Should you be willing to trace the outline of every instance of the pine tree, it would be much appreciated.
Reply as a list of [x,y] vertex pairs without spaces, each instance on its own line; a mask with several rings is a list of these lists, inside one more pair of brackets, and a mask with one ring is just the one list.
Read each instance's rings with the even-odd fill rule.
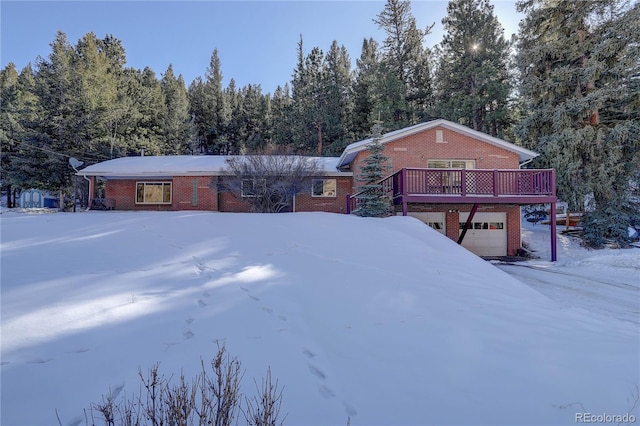
[[363,160],[363,164],[360,168],[360,173],[357,177],[358,182],[363,183],[359,188],[359,193],[356,198],[358,202],[357,208],[354,210],[354,214],[365,217],[383,217],[387,216],[391,213],[392,209],[389,196],[385,192],[383,185],[379,182],[386,176],[388,158],[383,154],[384,148],[380,141],[382,137],[382,126],[377,122],[372,129],[372,142],[368,144],[367,149],[369,155]]
[[[393,122],[389,128],[394,129],[400,128],[410,124],[415,124],[419,118],[424,117],[427,107],[431,102],[431,79],[429,67],[430,59],[430,51],[424,48],[423,43],[425,36],[429,34],[433,25],[423,30],[418,29],[416,21],[411,12],[410,0],[387,0],[383,11],[378,14],[374,21],[387,35],[383,43],[383,61],[386,66],[379,70],[379,81],[385,82],[380,86],[382,98],[386,100]],[[383,124],[387,125],[387,120],[383,119]]]
[[212,54],[209,66],[206,73],[206,80],[204,84],[203,114],[200,120],[202,126],[201,131],[207,146],[207,151],[216,154],[228,154],[237,153],[239,147],[232,147],[226,137],[226,126],[228,122],[230,112],[225,100],[222,82],[223,77],[221,69],[221,65],[217,49],[215,49]]
[[518,3],[519,11],[526,13],[518,35],[518,65],[521,76],[520,91],[526,102],[526,115],[517,129],[518,134],[529,147],[541,153],[536,166],[556,168],[558,197],[569,203],[570,210],[589,210],[583,221],[586,243],[601,247],[608,238],[623,245],[627,244],[627,226],[637,213],[630,196],[630,186],[640,167],[640,120],[638,108],[638,77],[640,73],[640,44],[627,41],[640,39],[640,5],[629,8],[624,1],[610,0],[583,2],[525,0]]
[[439,65],[437,71],[437,101],[433,114],[495,136],[503,137],[504,131],[509,125],[510,110],[508,102],[512,86],[510,78],[508,62],[510,53],[510,43],[505,40],[502,28],[493,12],[493,7],[488,0],[455,0],[449,2],[447,15],[443,20],[445,34],[439,48]]
[[313,153],[321,155],[326,137],[326,127],[328,110],[327,105],[327,84],[326,69],[324,65],[324,53],[320,48],[314,47],[308,55],[304,55],[302,36],[298,42],[297,57],[297,65],[294,71],[292,83],[292,94],[295,118],[295,149],[304,154]]
[[379,109],[378,104],[379,97],[375,90],[378,79],[378,73],[380,66],[379,50],[378,43],[372,38],[368,39],[364,39],[360,56],[356,61],[356,66],[353,93],[353,98],[354,107],[353,111],[352,130],[356,139],[364,139],[378,118]]
[[351,60],[345,46],[339,46],[335,39],[325,57],[324,67],[326,78],[326,125],[325,136],[327,143],[321,153],[330,153],[337,155],[354,139],[349,130],[351,125],[353,106],[351,89],[352,85]]
[[173,72],[172,64],[168,68],[162,78],[161,85],[165,104],[163,121],[164,139],[164,154],[183,154],[188,152],[189,128],[188,99],[184,81],[181,75],[176,78]]
[[285,146],[294,147],[295,133],[294,127],[295,121],[293,98],[292,100],[289,83],[283,86],[285,87],[278,86],[275,91],[271,103],[271,115],[269,124],[271,129],[271,142],[277,146]]

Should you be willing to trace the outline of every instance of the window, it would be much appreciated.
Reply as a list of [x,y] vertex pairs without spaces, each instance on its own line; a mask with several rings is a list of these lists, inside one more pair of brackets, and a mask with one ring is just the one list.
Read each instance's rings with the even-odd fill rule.
[[438,159],[434,160],[428,160],[427,165],[428,168],[443,168],[466,169],[475,169],[475,160],[460,160]]
[[241,183],[241,197],[255,197],[266,192],[266,179],[243,179]]
[[312,183],[312,197],[336,197],[336,185],[337,187],[336,179],[315,179]]
[[[474,222],[470,225],[469,229],[480,230],[504,230],[504,222]],[[465,222],[459,222],[459,230],[463,230],[465,226]]]
[[444,142],[443,131],[441,130],[436,130],[436,143],[446,143]]
[[136,182],[136,204],[171,204],[172,182]]

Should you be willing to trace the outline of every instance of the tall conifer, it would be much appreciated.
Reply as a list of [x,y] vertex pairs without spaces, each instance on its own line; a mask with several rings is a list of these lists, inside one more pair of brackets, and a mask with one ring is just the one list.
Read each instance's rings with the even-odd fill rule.
[[627,226],[638,213],[632,204],[631,183],[637,184],[637,171],[640,167],[640,119],[637,107],[639,93],[637,80],[640,73],[640,44],[640,4],[630,8],[626,2],[617,0],[599,0],[591,2],[524,0],[518,3],[519,11],[525,13],[518,36],[518,65],[521,76],[520,92],[526,103],[526,115],[518,128],[518,134],[528,146],[542,154],[535,165],[556,168],[559,198],[569,203],[571,211],[588,209],[583,222],[587,244],[600,246],[609,239],[625,245],[627,241]]

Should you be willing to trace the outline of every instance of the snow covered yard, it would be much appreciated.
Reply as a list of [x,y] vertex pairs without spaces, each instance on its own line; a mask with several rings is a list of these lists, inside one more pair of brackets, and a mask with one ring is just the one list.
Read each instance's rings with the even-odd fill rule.
[[[574,424],[576,413],[623,415],[629,411],[640,419],[639,408],[634,406],[640,383],[640,345],[638,313],[632,302],[621,314],[592,297],[586,305],[573,303],[569,291],[553,289],[565,279],[555,277],[552,283],[524,284],[414,219],[405,217],[374,219],[319,213],[266,215],[189,212],[107,212],[32,214],[5,212],[0,216],[2,269],[1,425],[57,425],[56,409],[64,426],[84,424],[84,409],[110,391],[119,398],[139,393],[138,369],[145,371],[158,361],[163,374],[193,376],[200,370],[200,359],[209,360],[221,341],[245,368],[242,391],[250,395],[268,367],[284,388],[283,412],[289,425],[345,425],[350,417],[352,425],[493,424]],[[638,256],[630,252],[590,252],[579,258],[566,257],[561,248],[557,265],[542,260],[526,262],[531,267],[499,266],[546,274],[540,268],[622,283],[636,289],[626,293],[637,301]],[[580,297],[584,294],[576,281],[571,290]]]

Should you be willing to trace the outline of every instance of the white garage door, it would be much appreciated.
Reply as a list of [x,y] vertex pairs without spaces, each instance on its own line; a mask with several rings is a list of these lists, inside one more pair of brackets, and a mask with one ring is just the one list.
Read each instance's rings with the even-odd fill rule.
[[[468,230],[461,245],[479,256],[503,256],[507,255],[507,230],[506,213],[490,213],[482,212],[474,215],[472,224]],[[460,212],[460,228],[459,233],[461,234],[465,224],[470,214]]]
[[[408,212],[408,216],[416,218],[425,223],[434,229],[441,233],[446,235],[445,224],[446,224],[444,212]],[[402,213],[398,213],[398,215],[402,215]]]

